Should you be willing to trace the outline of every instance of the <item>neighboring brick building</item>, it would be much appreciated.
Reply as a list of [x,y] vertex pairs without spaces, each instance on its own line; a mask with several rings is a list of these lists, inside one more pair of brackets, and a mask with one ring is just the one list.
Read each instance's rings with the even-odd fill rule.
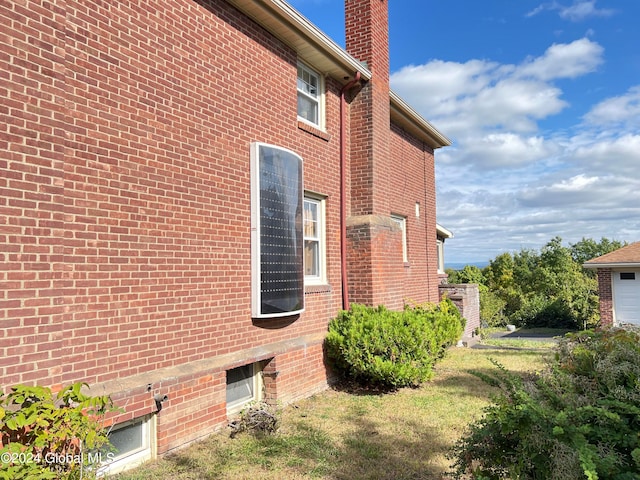
[[[126,411],[112,420],[121,426],[114,437],[123,450],[122,465],[168,451],[204,436],[227,422],[227,415],[262,391],[268,400],[286,403],[327,387],[322,345],[329,320],[349,301],[401,307],[404,301],[438,301],[435,205],[434,150],[450,142],[389,89],[387,3],[379,0],[346,0],[347,51],[341,49],[282,0],[77,1],[49,2],[26,0],[0,4],[0,249],[0,377],[3,387],[19,383],[59,386],[80,380],[90,384],[94,393],[110,394]],[[156,404],[153,395],[167,395],[169,400]]]
[[592,269],[596,269],[599,289],[600,313],[600,326],[619,326],[625,324],[640,325],[640,242],[636,242],[586,262],[583,266]]

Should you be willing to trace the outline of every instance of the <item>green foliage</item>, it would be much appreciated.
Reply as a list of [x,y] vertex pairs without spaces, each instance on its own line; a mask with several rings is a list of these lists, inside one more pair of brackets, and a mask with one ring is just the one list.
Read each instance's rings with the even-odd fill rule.
[[448,281],[453,284],[479,284],[481,285],[485,283],[485,279],[481,269],[476,266],[472,265],[467,265],[461,270],[450,270]]
[[55,396],[49,388],[42,387],[18,385],[11,388],[9,393],[0,395],[0,457],[2,461],[0,472],[0,479],[86,479],[95,477],[99,455],[94,453],[108,446],[107,432],[101,427],[99,420],[106,412],[115,410],[108,396],[89,397],[81,392],[82,383],[76,383],[63,389]]
[[581,265],[586,262],[595,258],[611,252],[627,245],[627,242],[623,242],[612,240],[602,237],[599,243],[592,239],[587,239],[583,237],[579,242],[570,245],[571,255],[575,262]]
[[590,255],[586,251],[589,244],[592,248],[605,249],[617,243],[603,239],[599,245],[592,241],[583,240],[570,248],[564,247],[559,236],[551,240],[538,252],[526,249],[514,254],[505,253],[497,257],[484,271],[488,289],[504,302],[503,315],[509,322],[522,327],[584,328],[595,326],[599,318],[597,288],[597,281],[575,260]]
[[444,300],[438,305],[426,305],[408,306],[401,312],[391,311],[382,306],[376,308],[355,304],[347,311],[341,311],[337,317],[330,322],[328,335],[326,340],[327,354],[337,370],[345,376],[359,382],[384,388],[395,388],[418,385],[432,376],[432,368],[436,361],[443,356],[447,347],[455,343],[460,337],[464,328],[464,321],[455,305],[449,300]]
[[454,450],[456,478],[464,478],[471,473],[475,478],[496,479],[584,479],[619,480],[640,478],[640,350],[640,335],[634,332],[619,330],[608,330],[595,333],[590,331],[567,336],[558,346],[554,363],[542,372],[523,379],[510,374],[500,366],[494,380],[501,385],[502,392],[493,405],[487,408],[482,419],[471,426],[468,433],[459,441]]

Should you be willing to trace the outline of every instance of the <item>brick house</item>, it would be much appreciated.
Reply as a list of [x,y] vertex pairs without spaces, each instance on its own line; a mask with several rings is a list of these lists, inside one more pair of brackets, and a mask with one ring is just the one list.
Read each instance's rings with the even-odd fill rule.
[[131,2],[25,0],[1,3],[0,68],[0,314],[3,326],[0,344],[0,376],[3,387],[21,383],[59,386],[86,381],[94,394],[109,394],[126,411],[114,418],[113,440],[122,451],[112,469],[146,460],[214,432],[246,402],[261,397],[284,404],[327,388],[322,345],[329,320],[350,301],[401,308],[405,300],[438,302],[438,256],[436,244],[434,150],[451,142],[389,89],[387,3],[379,0],[346,0],[346,51],[341,48],[282,0],[194,0]]
[[596,269],[597,273],[600,307],[600,326],[618,326],[622,324],[640,325],[640,242],[636,242],[586,262],[583,266],[590,269]]

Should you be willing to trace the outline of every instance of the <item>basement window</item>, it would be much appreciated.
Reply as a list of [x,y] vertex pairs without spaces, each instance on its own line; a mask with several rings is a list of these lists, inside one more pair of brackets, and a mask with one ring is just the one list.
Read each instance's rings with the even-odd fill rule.
[[259,401],[261,400],[262,383],[261,382],[261,368],[259,363],[254,363],[231,369],[226,372],[226,395],[227,413],[236,413],[242,409],[246,404]]
[[288,316],[300,313],[304,310],[304,244],[303,221],[303,167],[302,158],[290,151],[280,147],[259,143],[253,143],[251,153],[251,252],[252,274],[252,317],[263,318]]
[[620,275],[620,280],[635,280],[635,272],[621,272]]
[[114,449],[113,451],[101,452],[101,457],[102,465],[98,472],[100,475],[107,474],[111,475],[120,472],[134,468],[154,457],[154,452],[153,450],[155,434],[155,417],[149,416],[145,416],[126,422],[114,425],[108,435],[110,442]]

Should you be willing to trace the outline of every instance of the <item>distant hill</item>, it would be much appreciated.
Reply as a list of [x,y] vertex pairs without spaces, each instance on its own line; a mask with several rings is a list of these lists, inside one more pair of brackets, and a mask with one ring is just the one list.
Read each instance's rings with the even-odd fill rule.
[[445,263],[445,269],[462,270],[466,265],[470,265],[475,266],[481,269],[482,269],[489,265],[489,261],[485,261],[483,262],[478,262],[456,263]]

